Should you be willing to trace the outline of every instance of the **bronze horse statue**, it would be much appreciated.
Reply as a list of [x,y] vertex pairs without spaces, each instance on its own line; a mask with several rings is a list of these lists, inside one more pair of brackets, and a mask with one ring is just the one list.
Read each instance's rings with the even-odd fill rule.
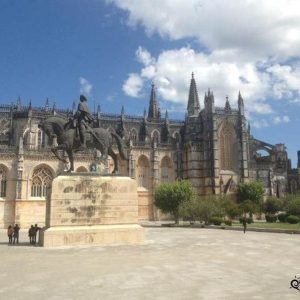
[[[53,146],[51,150],[58,159],[65,163],[67,163],[66,159],[62,157],[58,154],[58,150],[64,150],[67,154],[69,159],[70,165],[68,172],[74,171],[74,151],[77,152],[81,145],[79,136],[78,136],[76,127],[69,125],[73,122],[68,122],[66,118],[59,116],[51,116],[40,122],[39,126],[52,141],[56,137],[58,146]],[[117,155],[112,148],[114,140],[116,141],[121,159],[128,160],[127,156],[125,152],[125,147],[121,137],[117,133],[109,131],[108,129],[98,128],[89,128],[87,131],[87,139],[86,146],[90,149],[95,149],[95,148],[101,152],[101,157],[97,159],[97,163],[105,162],[110,155],[114,162],[114,169],[112,173],[118,173],[118,160]]]

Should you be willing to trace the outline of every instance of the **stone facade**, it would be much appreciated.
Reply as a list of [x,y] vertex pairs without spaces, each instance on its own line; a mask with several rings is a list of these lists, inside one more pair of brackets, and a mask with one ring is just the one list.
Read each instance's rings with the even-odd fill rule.
[[[294,192],[300,188],[299,174],[297,170],[291,170],[285,146],[282,144],[272,145],[256,139],[251,135],[250,126],[245,117],[243,98],[239,92],[237,109],[232,108],[227,97],[224,107],[215,107],[213,92],[209,90],[205,93],[203,107],[200,103],[195,80],[192,75],[188,96],[188,102],[185,120],[175,120],[169,119],[167,110],[161,117],[154,84],[151,89],[148,114],[145,110],[143,117],[126,115],[123,107],[119,115],[102,113],[99,105],[94,115],[95,125],[114,130],[124,139],[129,142],[128,153],[129,161],[120,161],[120,174],[136,179],[138,186],[139,220],[158,219],[162,217],[153,204],[153,191],[160,182],[170,182],[176,179],[189,179],[200,195],[226,193],[233,193],[235,185],[240,182],[259,179],[264,183],[266,191],[269,195],[283,196],[287,192]],[[0,210],[0,227],[7,227],[8,224],[19,223],[23,229],[34,223],[45,224],[45,215],[46,195],[50,192],[52,180],[67,167],[56,159],[50,150],[52,144],[38,127],[39,122],[45,117],[58,114],[67,118],[75,114],[76,110],[75,102],[70,110],[62,110],[55,107],[50,108],[47,99],[44,107],[22,106],[19,98],[15,104],[0,106],[0,181],[1,185]],[[79,172],[89,171],[95,155],[91,150],[84,153],[76,153],[75,170]],[[114,168],[110,159],[107,165],[102,167],[104,172],[108,172]]]

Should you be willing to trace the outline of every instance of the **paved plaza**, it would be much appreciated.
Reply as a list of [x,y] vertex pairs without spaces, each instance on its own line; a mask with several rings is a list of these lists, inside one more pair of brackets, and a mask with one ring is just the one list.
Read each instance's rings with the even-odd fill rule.
[[300,299],[300,291],[290,288],[290,282],[296,275],[300,277],[300,235],[248,232],[244,235],[242,231],[214,230],[195,228],[145,228],[146,236],[145,244],[141,246],[80,247],[72,248],[47,249],[28,245],[26,232],[21,232],[20,246],[7,246],[5,231],[1,231],[0,258],[0,299],[20,299],[24,300],[49,299],[53,300],[66,299],[219,299]]

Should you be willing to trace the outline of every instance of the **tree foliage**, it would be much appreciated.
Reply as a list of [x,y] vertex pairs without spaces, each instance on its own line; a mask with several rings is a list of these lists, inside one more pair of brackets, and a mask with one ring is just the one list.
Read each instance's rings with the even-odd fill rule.
[[263,204],[263,212],[267,215],[273,215],[282,210],[283,206],[283,205],[282,201],[278,198],[274,197],[269,197]]
[[154,197],[155,201],[154,204],[164,213],[171,213],[174,218],[176,223],[178,223],[179,215],[179,208],[181,203],[191,202],[195,194],[195,190],[194,189],[189,181],[177,181],[172,183],[164,183],[156,188]]
[[299,195],[297,196],[290,196],[286,202],[286,211],[288,215],[294,215],[300,217],[300,197]]
[[248,200],[252,202],[254,204],[259,205],[263,202],[264,188],[262,183],[258,181],[252,181],[254,182],[246,183],[239,183],[237,186],[236,192],[237,198],[238,203],[243,203],[243,202]]

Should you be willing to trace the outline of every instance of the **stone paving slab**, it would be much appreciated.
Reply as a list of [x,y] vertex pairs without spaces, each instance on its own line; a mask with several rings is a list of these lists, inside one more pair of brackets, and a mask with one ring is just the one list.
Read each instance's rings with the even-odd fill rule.
[[52,300],[69,299],[179,299],[300,299],[300,291],[290,288],[290,282],[295,276],[300,276],[300,235],[248,232],[244,234],[239,231],[211,230],[196,228],[161,228],[145,228],[145,244],[138,246],[85,247],[48,249],[27,245],[27,232],[21,232],[20,246],[7,246],[5,231],[0,231],[0,300],[20,299],[25,300],[48,299]]

